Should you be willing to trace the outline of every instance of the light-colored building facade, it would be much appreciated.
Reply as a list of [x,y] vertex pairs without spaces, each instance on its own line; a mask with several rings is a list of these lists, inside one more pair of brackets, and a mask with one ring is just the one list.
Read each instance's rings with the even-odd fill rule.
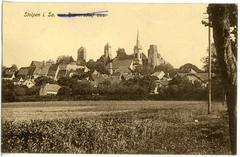
[[43,85],[40,90],[39,93],[40,96],[53,95],[57,95],[58,92],[61,87],[62,86],[60,86],[56,84],[52,84],[46,83],[48,84]]

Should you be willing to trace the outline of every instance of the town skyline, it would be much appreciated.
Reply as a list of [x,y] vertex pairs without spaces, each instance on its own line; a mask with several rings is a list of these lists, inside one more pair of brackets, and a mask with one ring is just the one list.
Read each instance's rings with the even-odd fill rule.
[[[207,28],[202,25],[201,21],[204,17],[203,13],[206,8],[206,4],[192,4],[184,5],[176,4],[172,5],[160,4],[156,5],[146,4],[133,5],[136,7],[132,9],[131,4],[90,4],[73,7],[73,5],[64,5],[64,3],[47,5],[43,4],[27,4],[39,12],[52,10],[53,13],[66,12],[69,10],[73,12],[81,10],[89,11],[92,6],[96,10],[108,10],[108,16],[99,18],[82,18],[64,19],[56,17],[52,19],[34,18],[23,17],[24,13],[20,10],[27,10],[26,5],[15,4],[14,6],[4,3],[4,13],[8,15],[9,21],[15,21],[11,18],[16,18],[15,22],[17,26],[16,28],[11,26],[11,22],[3,21],[3,66],[10,66],[15,63],[18,67],[28,66],[32,60],[36,60],[41,61],[51,59],[55,61],[58,56],[66,55],[71,56],[75,59],[77,58],[77,51],[81,46],[85,47],[87,52],[87,60],[92,59],[97,60],[104,52],[104,45],[108,43],[112,46],[112,57],[116,56],[116,50],[119,48],[124,48],[127,54],[133,54],[133,48],[135,44],[137,30],[139,30],[140,38],[140,42],[142,46],[143,52],[146,55],[151,44],[157,45],[158,51],[163,58],[177,68],[186,63],[191,63],[196,65],[200,68],[202,68],[201,58],[207,56]],[[185,14],[180,14],[183,9]],[[19,8],[18,11],[11,8]],[[120,18],[123,16],[127,17],[124,19]],[[147,12],[150,7],[151,11]],[[170,6],[172,11],[169,11]]]

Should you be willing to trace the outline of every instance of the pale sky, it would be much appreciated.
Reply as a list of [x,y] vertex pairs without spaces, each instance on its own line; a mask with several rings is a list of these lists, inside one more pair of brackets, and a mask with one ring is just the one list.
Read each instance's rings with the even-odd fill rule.
[[[71,55],[75,60],[77,56],[77,50],[83,45],[87,51],[87,59],[97,59],[103,54],[104,46],[108,41],[112,48],[112,56],[115,56],[117,48],[124,48],[128,54],[132,54],[136,40],[137,30],[139,30],[140,42],[146,55],[150,44],[156,44],[159,52],[163,58],[177,68],[186,63],[191,63],[196,65],[202,69],[201,57],[207,56],[208,36],[208,29],[201,24],[201,20],[207,16],[202,13],[206,12],[206,8],[207,4],[156,4],[108,3],[14,3],[3,3],[3,65],[8,66],[16,63],[18,67],[29,66],[32,60],[37,60],[39,61],[51,59],[55,61],[58,56],[63,55]],[[104,17],[85,17],[61,18],[56,16],[57,13],[84,13],[98,11],[102,11],[108,9],[108,16]],[[49,12],[55,13],[55,17],[24,17],[25,12],[45,14]]]

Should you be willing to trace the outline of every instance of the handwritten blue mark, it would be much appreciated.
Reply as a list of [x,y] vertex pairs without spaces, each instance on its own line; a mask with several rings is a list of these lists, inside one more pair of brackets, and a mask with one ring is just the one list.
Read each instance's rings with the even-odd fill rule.
[[104,17],[109,15],[104,13],[109,11],[107,11],[106,9],[106,11],[102,11],[87,13],[70,13],[70,12],[66,14],[64,13],[58,13],[57,16],[62,17],[95,17],[93,16],[100,17]]

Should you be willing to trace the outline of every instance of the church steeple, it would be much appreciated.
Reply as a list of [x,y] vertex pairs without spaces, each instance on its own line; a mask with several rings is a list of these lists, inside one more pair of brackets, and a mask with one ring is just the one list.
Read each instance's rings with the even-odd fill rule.
[[139,47],[140,46],[139,37],[139,31],[137,31],[137,33],[136,46]]
[[140,44],[139,37],[139,31],[137,31],[137,35],[136,44],[134,47],[134,63],[137,64],[142,64],[142,48]]

